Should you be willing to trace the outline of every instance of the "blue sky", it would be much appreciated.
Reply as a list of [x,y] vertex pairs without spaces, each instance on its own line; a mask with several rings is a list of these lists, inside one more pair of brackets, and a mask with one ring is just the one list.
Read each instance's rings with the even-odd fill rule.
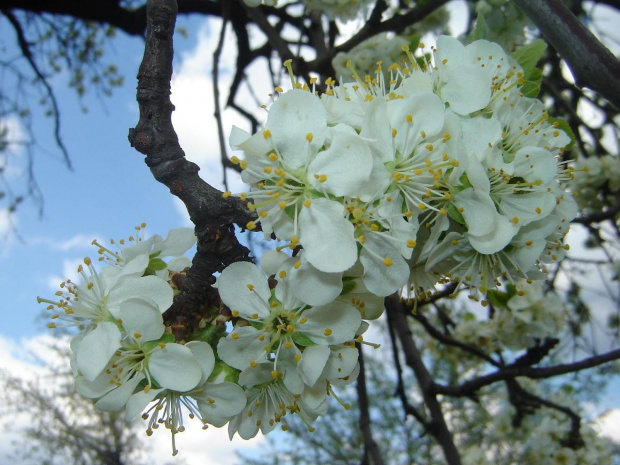
[[[36,104],[32,107],[38,147],[35,152],[35,174],[44,198],[44,213],[41,218],[33,202],[23,203],[14,218],[15,232],[7,234],[0,221],[0,309],[3,323],[0,329],[0,367],[29,377],[38,375],[37,369],[28,364],[28,351],[39,351],[50,330],[46,328],[47,320],[40,318],[44,306],[36,301],[37,296],[52,297],[63,279],[76,276],[76,268],[85,256],[96,256],[96,247],[89,245],[93,239],[103,240],[127,238],[138,224],[147,222],[147,233],[165,236],[170,229],[180,226],[191,226],[182,204],[168,193],[167,188],[155,181],[144,161],[144,156],[130,147],[127,139],[128,129],[138,122],[138,108],[135,99],[136,76],[143,52],[143,40],[119,34],[108,50],[108,58],[118,65],[126,83],[109,98],[100,99],[90,93],[83,101],[90,110],[86,113],[79,111],[82,105],[74,91],[67,87],[68,75],[61,74],[51,79],[61,110],[61,131],[75,169],[68,171],[52,138],[52,121],[42,116]],[[213,35],[204,20],[180,18],[179,23],[190,31],[188,38],[176,37],[175,73],[172,99],[177,108],[173,118],[187,156],[201,166],[201,175],[214,186],[221,188],[222,171],[219,165],[219,147],[215,131],[210,73],[211,53],[220,28]],[[229,443],[226,428],[205,433],[197,425],[177,439],[186,463],[229,464],[235,447],[252,447],[261,443],[261,438],[249,443],[239,439]],[[162,431],[157,441],[149,441],[152,457],[170,457],[169,432]],[[26,155],[17,147],[13,147],[15,158],[11,168],[13,180],[18,182]],[[0,27],[0,39],[7,47],[15,42],[10,29],[3,23]],[[226,81],[235,53],[228,53],[222,64],[222,79]],[[0,463],[5,463],[6,436],[0,432]],[[217,445],[208,452],[204,449],[205,434]],[[224,118],[229,129],[235,121],[233,114],[227,111]],[[230,187],[240,191],[243,186],[232,177]],[[24,136],[17,131],[13,135],[16,140]],[[268,90],[260,88],[263,96]]]
[[[182,205],[169,194],[166,187],[155,181],[144,163],[142,155],[129,146],[126,133],[138,122],[138,108],[135,99],[135,77],[143,52],[143,40],[119,35],[109,49],[107,57],[118,65],[126,83],[110,97],[102,100],[90,94],[85,97],[88,113],[80,112],[81,104],[74,91],[67,87],[68,75],[57,75],[52,81],[60,107],[63,139],[72,158],[74,171],[67,170],[52,139],[52,123],[33,106],[35,131],[39,147],[35,151],[35,173],[45,200],[44,213],[40,218],[34,205],[28,202],[22,205],[15,218],[16,233],[0,240],[0,313],[3,323],[0,327],[0,364],[23,368],[17,352],[25,346],[37,347],[32,341],[48,332],[45,321],[38,318],[44,306],[36,303],[36,296],[51,297],[62,280],[75,275],[75,270],[84,256],[94,256],[97,250],[89,243],[94,239],[124,238],[133,233],[133,226],[146,222],[148,234],[166,234],[169,229],[183,225],[191,226]],[[210,77],[212,53],[219,29],[212,30],[200,19],[180,18],[179,23],[190,32],[188,38],[175,37],[176,57],[172,99],[177,108],[172,118],[186,155],[201,166],[201,176],[220,189],[222,174],[219,162],[219,148],[213,117],[212,90]],[[195,429],[198,433],[196,438],[205,438],[199,428],[190,428],[179,440],[183,457],[190,463],[199,458],[204,459],[204,452],[189,431]],[[222,79],[226,80],[235,57],[233,41],[223,55]],[[0,40],[8,46],[14,43],[11,29],[0,23]],[[235,124],[245,124],[231,112],[225,112],[224,123],[227,132]],[[257,93],[267,103],[267,87],[257,79]],[[241,191],[242,184],[233,177],[230,190]],[[168,454],[168,439],[162,431],[163,453]],[[208,463],[231,463],[223,457]],[[620,401],[617,397],[609,405],[618,407]],[[226,442],[218,431],[217,441]],[[24,158],[17,147],[18,161]],[[3,230],[0,219],[0,239]]]

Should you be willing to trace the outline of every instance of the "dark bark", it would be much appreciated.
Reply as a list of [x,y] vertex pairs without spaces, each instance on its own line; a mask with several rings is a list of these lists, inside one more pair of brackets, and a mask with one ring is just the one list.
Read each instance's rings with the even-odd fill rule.
[[[237,241],[234,228],[235,223],[243,227],[254,217],[239,199],[232,197],[224,199],[221,192],[205,182],[198,175],[199,167],[186,159],[171,121],[171,114],[174,108],[170,100],[170,81],[172,73],[173,43],[172,39],[177,11],[175,0],[150,0],[147,8],[148,24],[144,57],[138,73],[137,99],[140,107],[140,119],[136,127],[129,130],[129,140],[134,148],[147,156],[145,160],[156,180],[166,185],[172,194],[180,198],[185,205],[194,224],[198,242],[197,251],[186,277],[180,279],[177,283],[183,292],[175,298],[174,304],[164,315],[166,323],[170,325],[178,338],[183,339],[189,334],[195,321],[206,316],[209,307],[219,306],[217,295],[209,285],[214,283],[213,273],[236,261],[249,260],[249,251]],[[214,136],[213,144],[218,144]]]
[[548,41],[558,52],[567,63],[573,75],[576,84],[580,87],[587,87],[599,93],[620,109],[620,62],[571,12],[561,0],[515,0],[515,2],[537,26]]

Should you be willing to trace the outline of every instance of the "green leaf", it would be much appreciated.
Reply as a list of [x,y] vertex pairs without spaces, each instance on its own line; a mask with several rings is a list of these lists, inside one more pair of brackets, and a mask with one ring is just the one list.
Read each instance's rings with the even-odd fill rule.
[[305,347],[316,345],[317,344],[303,334],[297,332],[293,332],[293,340],[296,344],[300,346]]
[[488,27],[483,15],[479,13],[477,17],[475,27],[472,34],[472,39],[473,41],[482,39],[486,39],[488,34]]
[[563,119],[559,118],[549,117],[548,119],[549,123],[553,124],[557,128],[565,132],[569,137],[572,141],[565,147],[564,147],[567,151],[571,149],[575,143],[575,135],[567,121]]
[[536,67],[536,65],[543,55],[546,49],[547,45],[542,39],[538,39],[519,49],[514,51],[511,55],[519,64],[523,68],[525,80],[528,80],[528,76]]
[[542,72],[540,69],[534,68],[529,74],[527,78],[525,78],[525,82],[521,90],[522,93],[525,97],[534,98],[539,94],[542,80]]

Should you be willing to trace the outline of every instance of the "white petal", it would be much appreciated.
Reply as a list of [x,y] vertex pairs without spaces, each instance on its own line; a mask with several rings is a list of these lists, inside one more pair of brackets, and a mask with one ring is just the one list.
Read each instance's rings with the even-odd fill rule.
[[354,229],[352,223],[346,219],[344,206],[339,203],[323,198],[313,199],[310,207],[304,207],[299,216],[299,224],[301,228],[300,241],[306,251],[306,258],[318,270],[326,272],[341,272],[351,267],[357,259],[357,248],[354,236]]
[[222,300],[230,309],[239,311],[241,315],[248,317],[256,313],[262,317],[269,315],[270,311],[268,300],[271,295],[266,276],[256,265],[248,262],[236,262],[225,268],[218,279],[218,291]]
[[298,326],[297,330],[308,336],[310,339],[319,344],[338,344],[353,339],[361,323],[361,317],[359,311],[354,307],[344,302],[336,301],[328,305],[312,308],[304,312],[302,316],[307,318],[307,322]]
[[117,388],[111,391],[96,402],[95,405],[98,409],[106,411],[118,411],[124,407],[137,386],[144,378],[144,376],[135,376]]
[[[308,175],[311,182],[317,190],[327,192],[337,196],[355,196],[360,188],[368,181],[373,165],[373,159],[366,141],[356,135],[347,134],[341,131],[336,133],[331,145],[328,149],[318,153],[308,166]],[[321,183],[321,175],[326,175],[326,180]]]
[[[259,337],[266,332],[255,329],[251,326],[237,327],[225,338],[221,338],[218,343],[217,350],[218,356],[227,364],[240,370],[244,370],[249,366],[251,361],[256,361],[260,362],[264,357],[265,351],[265,345],[269,342],[268,340],[260,341]],[[239,335],[237,339],[233,338],[233,334]]]
[[312,387],[317,381],[324,369],[326,363],[331,353],[329,346],[323,345],[316,345],[314,346],[306,347],[302,354],[298,367],[299,372],[305,384]]
[[202,375],[202,369],[200,365],[189,348],[179,344],[173,343],[167,343],[164,348],[154,350],[149,357],[148,364],[148,368],[152,376],[157,382],[162,387],[176,391],[183,392],[187,391],[197,386],[201,379]]
[[182,255],[186,252],[196,243],[196,237],[193,229],[185,227],[172,229],[166,238],[161,244],[161,252],[159,258],[168,256],[177,257]]
[[118,312],[120,308],[120,304],[125,300],[136,297],[140,298],[146,296],[155,304],[162,314],[172,305],[173,299],[173,291],[169,284],[164,280],[156,276],[146,276],[138,278],[128,278],[121,281],[119,285],[110,292],[108,303],[108,309],[113,316],[118,317]]
[[455,203],[458,207],[463,209],[462,214],[470,234],[476,236],[481,236],[490,233],[495,226],[497,214],[497,210],[493,201],[489,195],[472,188],[468,188],[458,193],[455,197]]
[[[410,157],[416,147],[423,141],[422,132],[427,139],[439,134],[444,124],[445,107],[439,97],[431,92],[421,92],[404,99],[399,99],[388,102],[388,115],[391,127],[397,129],[395,140],[396,149],[405,157]],[[412,116],[412,122],[407,122],[407,116]]]
[[215,358],[212,347],[208,343],[200,341],[190,341],[184,345],[189,348],[201,367],[202,371],[202,376],[199,385],[203,384],[211,374],[215,365]]
[[544,185],[553,179],[557,173],[557,162],[551,152],[539,147],[523,147],[516,153],[513,161],[514,165],[515,175],[522,177],[528,182],[541,181]]
[[491,232],[485,235],[478,236],[468,235],[469,242],[477,251],[483,254],[492,254],[498,252],[506,247],[511,241],[520,228],[507,218],[505,216],[497,214],[495,218],[495,225]]
[[94,329],[86,334],[78,345],[76,355],[76,363],[79,370],[86,380],[92,381],[97,377],[106,366],[108,362],[121,345],[121,334],[116,324],[109,322],[101,322]]
[[[270,108],[266,128],[272,132],[272,138],[275,145],[278,149],[286,164],[292,168],[300,167],[308,162],[308,153],[317,153],[324,141],[327,128],[326,111],[318,96],[302,90],[294,89],[281,95]],[[312,134],[312,142],[306,141],[307,134]]]
[[[217,384],[207,383],[203,386],[203,390],[201,394],[194,396],[198,402],[198,407],[202,416],[207,422],[212,424],[217,427],[221,427],[232,417],[240,413],[245,408],[247,400],[244,390],[236,384],[227,382]],[[207,399],[214,401],[210,403]]]
[[329,380],[341,378],[350,375],[355,368],[359,357],[358,349],[354,347],[342,346],[334,346],[336,347],[331,347],[330,356],[327,362],[323,373],[323,377]]
[[[386,242],[367,234],[366,240],[360,255],[360,260],[364,267],[364,271],[363,282],[368,290],[378,296],[386,296],[395,292],[405,285],[409,276],[409,267],[398,251]],[[384,260],[389,258],[392,264],[388,266],[384,265]]]
[[502,138],[502,129],[500,121],[493,117],[489,118],[479,116],[472,118],[467,118],[462,120],[463,137],[463,141],[468,154],[472,154],[480,161],[484,161],[484,155]]
[[161,312],[155,304],[144,298],[130,298],[121,303],[118,315],[122,322],[123,327],[130,337],[134,338],[138,343],[142,343],[159,339],[163,335],[165,328]]
[[342,290],[342,272],[336,273],[327,273],[319,271],[308,262],[301,256],[301,264],[298,268],[292,267],[289,272],[289,279],[290,287],[293,293],[297,298],[305,303],[313,306],[326,304],[334,300],[339,295]]
[[282,263],[291,258],[290,256],[281,251],[273,250],[269,250],[263,253],[259,261],[260,267],[268,277],[276,274]]
[[127,421],[131,421],[135,419],[139,415],[143,412],[146,407],[159,393],[164,391],[164,389],[154,389],[152,388],[147,391],[141,390],[131,395],[126,404],[126,410],[125,417]]

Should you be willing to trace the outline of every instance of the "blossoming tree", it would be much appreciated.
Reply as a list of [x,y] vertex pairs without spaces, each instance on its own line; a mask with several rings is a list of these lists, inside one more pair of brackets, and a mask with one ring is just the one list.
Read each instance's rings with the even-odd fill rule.
[[[53,299],[39,298],[52,313],[51,327],[74,326],[80,331],[72,341],[72,364],[78,390],[103,410],[125,411],[128,418],[143,416],[149,436],[161,425],[170,430],[175,454],[175,435],[188,427],[186,413],[205,428],[227,426],[230,435],[247,439],[288,427],[292,416],[313,432],[313,422],[330,408],[349,408],[337,392],[356,382],[366,460],[376,464],[390,462],[374,441],[361,347],[376,347],[371,328],[384,320],[391,343],[388,373],[397,379],[396,396],[403,410],[433,441],[428,452],[436,463],[611,463],[610,447],[584,422],[567,386],[553,381],[558,376],[611,364],[619,358],[617,310],[609,311],[610,331],[600,330],[591,338],[581,334],[587,323],[577,281],[561,261],[570,258],[566,236],[572,221],[586,225],[596,246],[609,253],[601,265],[610,281],[618,238],[617,144],[602,142],[603,131],[617,135],[618,61],[559,1],[477,1],[478,19],[463,41],[438,33],[433,47],[421,43],[421,32],[445,29],[444,2],[337,0],[210,2],[211,13],[222,18],[221,41],[214,53],[215,97],[219,55],[228,23],[237,35],[239,54],[228,103],[246,116],[252,129],[230,128],[228,142],[235,154],[229,157],[221,121],[219,138],[224,166],[238,172],[248,187],[245,192],[221,192],[200,179],[197,166],[186,160],[171,122],[170,84],[177,3],[173,0],[148,0],[146,46],[138,77],[139,123],[129,131],[129,142],[142,154],[154,177],[184,202],[196,229],[172,229],[166,239],[133,235],[130,243],[97,244],[99,262],[85,258],[79,283],[66,281]],[[258,56],[267,56],[274,91],[264,124],[234,100],[247,68]],[[234,225],[261,235],[274,246],[258,258],[239,242]],[[593,100],[606,116],[602,129],[590,127],[575,105],[581,99]],[[248,35],[250,24],[262,31],[266,42],[257,45]],[[575,86],[562,75],[560,56],[572,71]],[[485,419],[479,428],[471,427],[469,412]],[[191,262],[183,255],[197,241],[197,251]],[[343,24],[358,24],[353,33],[341,34]],[[405,382],[404,370],[412,370],[416,383]],[[273,62],[283,62],[283,72],[273,70]],[[507,446],[517,440],[525,452]],[[548,50],[545,39],[561,54]]]

